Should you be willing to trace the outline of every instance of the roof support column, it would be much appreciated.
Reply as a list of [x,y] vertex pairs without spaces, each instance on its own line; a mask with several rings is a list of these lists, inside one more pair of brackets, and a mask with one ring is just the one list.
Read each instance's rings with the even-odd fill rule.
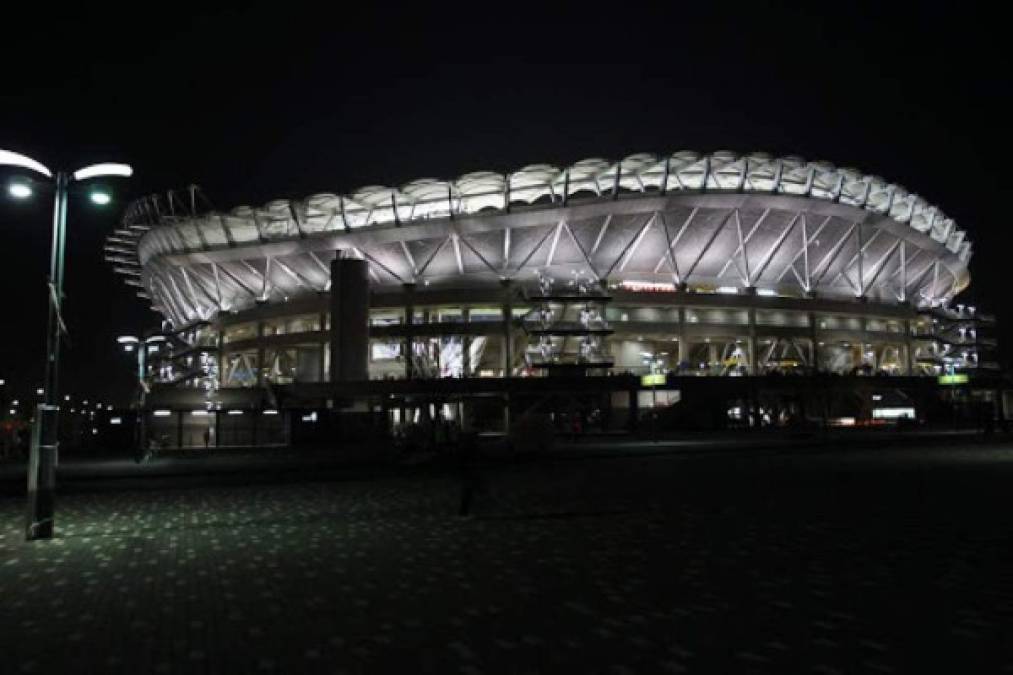
[[403,354],[405,369],[405,378],[409,380],[414,379],[414,366],[413,362],[414,348],[413,330],[415,309],[414,305],[415,299],[415,283],[406,283],[402,285],[404,297],[404,317],[405,333],[403,349]]
[[[513,319],[513,280],[503,278],[500,282],[503,290],[502,307],[502,340],[503,376],[508,377],[512,376],[513,353],[512,345],[513,333],[512,327]],[[505,434],[509,434],[511,421],[510,410],[510,394],[506,391],[503,396],[503,429]]]
[[[472,337],[470,333],[466,332],[462,336],[462,377],[470,377],[471,369],[471,357],[470,352],[472,344]],[[467,329],[470,323],[470,308],[464,307],[462,310],[462,322]]]
[[815,313],[810,311],[807,315],[810,343],[809,353],[811,373],[816,374],[819,370],[819,347],[817,329],[817,317]]
[[679,328],[678,337],[678,366],[680,371],[689,364],[690,354],[686,324],[686,312],[685,307],[679,306],[678,311]]
[[369,287],[368,262],[363,259],[336,257],[331,263],[331,283],[330,378],[331,382],[361,381],[368,379],[368,355]]
[[513,298],[513,282],[509,279],[504,279],[500,281],[503,292],[502,299],[502,318],[501,325],[503,345],[502,349],[504,377],[510,377],[512,373],[513,356],[512,351],[512,339],[513,335],[512,326]]
[[758,348],[756,336],[756,310],[752,308],[748,310],[748,334],[747,341],[749,374],[755,376],[760,374],[758,371],[758,357],[757,352]]
[[256,325],[257,327],[257,345],[256,382],[257,386],[263,386],[266,384],[264,375],[266,370],[264,340],[264,320],[258,320]]

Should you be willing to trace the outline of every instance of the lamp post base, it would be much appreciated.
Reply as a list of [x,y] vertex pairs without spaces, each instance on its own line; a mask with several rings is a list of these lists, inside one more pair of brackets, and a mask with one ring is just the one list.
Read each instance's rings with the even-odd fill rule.
[[57,458],[57,424],[59,407],[46,404],[39,404],[36,409],[35,423],[33,427],[29,461],[26,540],[51,539],[54,533],[55,480],[55,470]]

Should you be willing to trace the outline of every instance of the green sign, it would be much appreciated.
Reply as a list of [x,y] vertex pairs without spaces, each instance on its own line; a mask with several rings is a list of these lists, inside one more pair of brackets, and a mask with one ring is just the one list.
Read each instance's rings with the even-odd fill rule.
[[952,385],[967,384],[969,380],[968,374],[963,373],[957,374],[939,375],[937,379],[939,385]]
[[666,384],[666,375],[661,373],[656,374],[643,375],[641,378],[641,386],[648,387],[662,385]]

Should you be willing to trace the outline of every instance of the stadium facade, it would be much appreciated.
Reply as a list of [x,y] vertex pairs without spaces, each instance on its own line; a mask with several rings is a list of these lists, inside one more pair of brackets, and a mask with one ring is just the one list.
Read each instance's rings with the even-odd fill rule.
[[420,179],[398,188],[369,186],[347,195],[326,194],[216,212],[197,188],[140,199],[129,207],[119,228],[106,239],[107,260],[163,319],[143,371],[151,428],[172,424],[169,445],[200,445],[184,430],[212,424],[218,443],[289,442],[294,426],[351,411],[371,411],[395,426],[441,414],[477,427],[510,424],[510,416],[482,415],[491,398],[513,415],[568,406],[584,417],[634,423],[641,407],[657,406],[660,382],[666,405],[703,386],[723,392],[720,408],[734,419],[737,399],[751,420],[787,414],[761,405],[757,389],[785,389],[785,374],[798,392],[835,374],[852,389],[900,388],[950,375],[989,371],[990,317],[951,302],[968,284],[972,244],[952,219],[917,195],[873,175],[792,157],[678,152],[669,156],[636,154],[619,161],[591,159],[563,168],[538,163],[508,174],[477,171],[454,180]]

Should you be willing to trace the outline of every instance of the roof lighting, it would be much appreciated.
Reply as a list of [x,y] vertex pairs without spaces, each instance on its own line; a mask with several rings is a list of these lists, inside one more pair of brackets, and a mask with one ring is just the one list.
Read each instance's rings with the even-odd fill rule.
[[168,417],[173,413],[169,410],[163,410],[155,410],[152,414],[156,417]]

